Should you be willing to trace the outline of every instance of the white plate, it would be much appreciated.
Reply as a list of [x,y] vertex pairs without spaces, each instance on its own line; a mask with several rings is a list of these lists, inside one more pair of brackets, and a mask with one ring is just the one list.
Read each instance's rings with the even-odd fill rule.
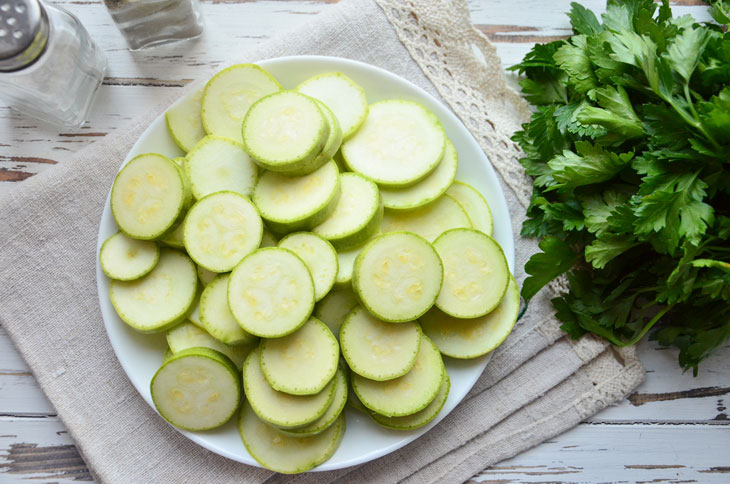
[[[459,156],[457,178],[473,185],[485,196],[492,210],[494,221],[494,236],[503,248],[511,270],[514,264],[514,252],[511,224],[508,209],[494,170],[474,139],[458,119],[435,98],[408,81],[380,68],[347,59],[317,56],[278,57],[258,63],[265,68],[286,88],[292,88],[309,77],[323,72],[338,71],[343,72],[364,88],[370,103],[385,99],[397,98],[418,101],[431,110],[441,121]],[[474,360],[460,361],[446,358],[445,362],[451,379],[451,392],[440,414],[428,425],[412,431],[399,431],[384,429],[359,412],[347,409],[347,431],[338,450],[330,459],[314,470],[320,471],[331,470],[364,463],[399,449],[431,429],[459,404],[486,367],[489,355]],[[109,299],[109,279],[105,277],[99,266],[97,256],[97,281],[101,310],[108,335],[117,356],[132,383],[153,409],[149,386],[152,377],[160,365],[166,346],[164,334],[146,335],[137,332],[128,326],[117,316]],[[179,431],[185,436],[213,452],[243,463],[259,466],[243,447],[234,418],[222,427],[211,431],[199,432]],[[124,160],[125,164],[136,155],[149,152],[161,153],[171,158],[184,155],[167,134],[164,115],[160,115],[145,131]],[[113,218],[107,198],[100,225],[97,252],[103,241],[118,230]]]

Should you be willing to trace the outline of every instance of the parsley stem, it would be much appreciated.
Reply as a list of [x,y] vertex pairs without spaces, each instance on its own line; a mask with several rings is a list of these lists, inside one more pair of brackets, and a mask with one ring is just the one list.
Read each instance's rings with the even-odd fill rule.
[[668,312],[675,304],[670,304],[672,305],[667,306],[656,314],[648,324],[644,327],[640,333],[630,340],[626,342],[622,342],[616,346],[622,347],[630,346],[635,344],[642,339],[647,332],[660,320],[662,316]]
[[721,149],[720,145],[714,139],[706,130],[700,119],[698,114],[694,107],[691,96],[688,82],[684,84],[684,91],[685,97],[687,101],[690,112],[693,117],[695,122],[695,126],[713,145],[717,150]]

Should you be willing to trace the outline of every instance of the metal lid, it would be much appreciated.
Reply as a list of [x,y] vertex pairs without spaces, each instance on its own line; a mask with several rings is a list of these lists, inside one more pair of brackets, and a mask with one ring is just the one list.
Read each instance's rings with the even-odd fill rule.
[[37,0],[0,0],[0,71],[12,71],[20,69],[34,62],[42,52],[48,39],[48,20],[44,9]]

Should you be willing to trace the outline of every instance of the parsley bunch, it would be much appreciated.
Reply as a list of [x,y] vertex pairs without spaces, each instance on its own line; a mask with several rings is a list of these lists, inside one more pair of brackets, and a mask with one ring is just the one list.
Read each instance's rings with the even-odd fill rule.
[[[667,0],[658,5],[651,0],[609,0],[601,23],[591,11],[574,2],[569,17],[575,34],[569,39],[535,46],[514,69],[525,76],[520,83],[526,98],[537,107],[531,119],[513,138],[524,150],[523,166],[534,179],[533,193],[521,234],[540,238],[540,250],[525,266],[528,276],[521,291],[526,301],[547,283],[567,271],[570,292],[551,301],[565,331],[576,338],[590,331],[619,346],[635,344],[653,328],[651,338],[680,349],[678,364],[697,373],[699,363],[730,338],[730,37],[719,24],[698,25],[691,16],[673,17]],[[717,1],[710,12],[719,23],[730,23],[730,4]]]

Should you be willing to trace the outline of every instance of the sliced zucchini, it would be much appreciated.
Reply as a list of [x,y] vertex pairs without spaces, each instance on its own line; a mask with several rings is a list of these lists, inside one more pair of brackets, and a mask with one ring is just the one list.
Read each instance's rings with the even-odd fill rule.
[[167,347],[163,355],[162,362],[163,363],[170,359],[173,355],[174,353]]
[[389,380],[402,376],[409,372],[415,363],[418,354],[421,341],[421,330],[415,321],[397,324],[384,322],[374,317],[361,306],[357,306],[347,317],[341,329],[340,338],[343,356],[351,370],[359,375],[369,379],[378,381]]
[[116,176],[111,192],[111,208],[113,216],[121,231],[132,238],[149,240],[162,237],[178,223],[180,222],[191,202],[192,196],[186,186],[182,169],[167,157],[157,154],[143,154],[134,158],[127,163]]
[[351,287],[344,287],[346,288],[332,290],[320,301],[316,305],[313,315],[320,320],[325,323],[335,336],[339,338],[340,329],[350,311],[360,303]]
[[445,369],[441,356],[437,348],[426,336],[423,336],[416,361],[413,367],[407,374],[395,379],[383,381],[376,381],[365,378],[355,373],[351,374],[353,389],[362,404],[369,409],[382,415],[390,417],[397,417],[411,415],[424,409],[434,400],[441,386]]
[[117,232],[106,240],[102,245],[99,252],[100,266],[105,274],[112,279],[127,281],[137,279],[147,274],[154,269],[159,259],[160,253],[159,247],[155,242],[133,239],[121,232]]
[[341,195],[333,213],[323,222],[311,230],[316,234],[330,241],[337,250],[346,250],[362,244],[378,231],[382,219],[383,209],[377,185],[354,173],[344,173],[339,176],[341,189]]
[[477,318],[490,312],[498,306],[506,292],[510,277],[509,267],[503,252],[498,243],[488,235],[473,229],[452,229],[439,236],[433,244],[444,265],[444,282],[435,305],[444,312],[458,318]]
[[342,145],[342,155],[348,167],[352,170],[381,185],[388,186],[407,186],[415,183],[424,178],[436,168],[444,153],[446,136],[439,119],[423,106],[414,102],[401,100],[387,100],[370,105],[368,114],[361,128]]
[[317,168],[325,163],[330,161],[339,150],[343,140],[343,133],[339,121],[329,107],[323,103],[318,101],[318,105],[324,115],[329,127],[329,135],[322,150],[315,159],[312,169]]
[[310,318],[304,325],[295,332],[281,338],[265,339],[261,342],[259,351],[260,355],[260,367],[267,381],[275,390],[295,395],[312,395],[320,392],[332,379],[336,373],[339,361],[339,346],[336,339],[326,325],[315,318]]
[[193,195],[198,200],[212,193],[223,191],[231,191],[246,196],[250,196],[257,181],[258,171],[257,165],[251,161],[242,144],[233,140],[216,136],[206,136],[187,154],[185,164],[185,172],[190,182]]
[[296,437],[290,436],[263,422],[259,419],[249,403],[245,402],[240,413],[239,422],[239,431],[246,449],[257,462],[266,469],[285,474],[293,474],[305,472],[324,462],[331,457],[338,448],[345,430],[345,419],[344,414],[339,417],[335,423],[320,433],[312,436]]
[[432,242],[445,231],[456,228],[472,228],[471,221],[462,207],[447,193],[432,202],[414,210],[406,211],[385,210],[381,228],[383,233],[398,231],[409,231],[417,234]]
[[294,332],[308,320],[314,305],[314,286],[312,277],[304,262],[290,250],[276,247],[260,249],[244,258],[232,272],[228,283],[228,302],[232,313],[240,326],[249,333],[266,338],[278,338]]
[[395,232],[380,236],[366,245],[355,261],[352,281],[354,290],[368,311],[378,318],[390,322],[413,321],[430,309],[438,297],[443,277],[443,265],[434,247],[421,237],[415,234],[406,232]]
[[184,244],[182,239],[183,225],[182,223],[178,223],[173,230],[168,232],[165,236],[160,239],[160,243],[161,242],[171,247],[179,249],[184,249]]
[[230,360],[222,354],[208,348],[191,348],[175,354],[165,361],[152,378],[150,385],[152,399],[159,414],[174,426],[187,430],[196,431],[211,429],[221,426],[231,418],[240,405],[241,397],[241,384],[238,372]]
[[202,324],[200,320],[200,301],[198,297],[193,310],[187,317],[188,321],[199,327],[204,329]]
[[411,415],[396,417],[387,417],[374,412],[369,412],[372,419],[377,423],[387,428],[398,430],[412,430],[423,426],[430,422],[439,414],[445,403],[448,397],[450,389],[450,380],[447,371],[444,370],[442,383],[437,395],[431,403],[423,409]]
[[233,362],[236,368],[240,370],[247,356],[256,346],[257,340],[241,345],[235,346],[229,346],[212,337],[206,330],[191,322],[186,321],[167,331],[166,336],[169,348],[174,354],[192,347],[206,347],[217,351],[225,355]]
[[266,95],[282,90],[281,85],[267,72],[259,66],[252,64],[237,64],[229,67],[219,72],[209,80],[204,89],[201,105],[201,117],[203,125],[207,134],[225,137],[241,142],[241,128],[243,120],[250,107],[257,101]]
[[225,273],[217,276],[206,286],[201,295],[199,317],[202,327],[216,339],[228,345],[241,345],[255,342],[259,339],[242,329],[233,316],[229,309],[227,293],[229,274]]
[[332,72],[318,75],[306,80],[297,86],[296,90],[321,101],[331,109],[339,122],[345,140],[354,134],[366,119],[368,112],[368,104],[364,90],[348,77],[339,72]]
[[474,228],[488,235],[492,236],[493,224],[493,219],[490,207],[480,192],[470,185],[460,181],[455,181],[449,188],[446,193],[457,201],[462,207],[467,214]]
[[322,391],[313,395],[295,395],[275,390],[270,386],[260,368],[259,361],[259,350],[255,349],[247,358],[243,366],[243,380],[246,397],[257,416],[270,424],[283,428],[293,428],[305,426],[315,421],[324,415],[334,398],[335,380],[331,380]]
[[321,300],[333,287],[338,270],[338,262],[337,253],[331,243],[314,234],[306,232],[299,232],[285,236],[279,243],[278,246],[291,250],[302,259],[312,275],[315,291],[315,301]]
[[268,226],[277,233],[286,233],[298,230],[308,230],[326,220],[334,211],[340,197],[340,183],[338,171],[335,163],[331,161],[309,175],[297,177],[292,177],[269,171],[264,172],[257,183],[253,193],[253,200]]
[[271,232],[264,228],[260,248],[269,247],[276,247],[278,243],[277,239]]
[[423,206],[441,196],[451,186],[455,179],[458,162],[456,150],[450,140],[446,139],[446,145],[443,157],[436,169],[416,184],[409,187],[397,188],[379,187],[385,209],[402,210],[409,210]]
[[190,151],[195,145],[199,141],[206,135],[201,119],[201,102],[203,94],[203,88],[188,96],[174,106],[167,110],[165,114],[166,124],[169,132],[172,138],[181,149],[186,152]]
[[159,260],[153,270],[141,278],[131,281],[112,281],[110,285],[110,299],[117,313],[123,321],[138,331],[149,333],[163,331],[177,324],[186,318],[196,302],[198,281],[193,262],[181,251],[161,248]]
[[185,219],[183,231],[183,240],[188,253],[197,264],[211,271],[220,273],[232,270],[244,257],[258,248],[262,239],[263,223],[254,205],[243,195],[233,192],[216,192],[197,201],[189,211]]
[[465,319],[455,318],[444,313],[437,308],[433,308],[419,319],[424,333],[429,336],[444,355],[461,359],[467,359],[479,357],[496,349],[507,337],[516,323],[519,311],[520,300],[519,287],[511,276],[507,291],[500,304],[494,310],[483,316],[472,319]]
[[315,421],[303,427],[292,429],[279,429],[285,434],[297,437],[304,437],[318,434],[328,428],[337,421],[337,419],[343,411],[348,399],[348,384],[345,372],[342,367],[338,367],[335,377],[335,391],[333,400],[324,415]]
[[196,264],[196,270],[200,281],[203,286],[205,286],[213,280],[218,274]]
[[282,172],[291,172],[310,165],[323,149],[329,137],[330,126],[317,101],[294,91],[281,91],[264,97],[252,105],[243,122],[242,130],[243,142],[249,155],[262,167],[271,171]]

